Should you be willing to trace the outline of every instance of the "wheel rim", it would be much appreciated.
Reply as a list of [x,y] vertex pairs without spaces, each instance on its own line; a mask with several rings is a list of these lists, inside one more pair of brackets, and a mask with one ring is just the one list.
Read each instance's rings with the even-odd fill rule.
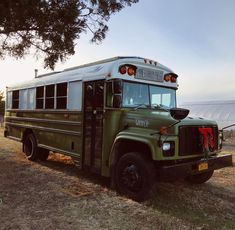
[[125,188],[130,191],[133,192],[137,192],[141,189],[142,183],[142,178],[137,166],[134,164],[127,164],[123,169],[121,176],[121,182],[124,187]]
[[32,155],[33,147],[33,143],[31,139],[29,137],[26,142],[25,149],[26,156],[31,156]]

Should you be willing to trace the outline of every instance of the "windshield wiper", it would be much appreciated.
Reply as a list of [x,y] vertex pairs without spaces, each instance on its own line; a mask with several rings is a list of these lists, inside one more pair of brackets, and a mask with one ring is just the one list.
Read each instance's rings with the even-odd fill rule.
[[137,104],[135,105],[137,106],[132,109],[136,110],[141,107],[144,106],[145,108],[149,108],[151,106],[148,104],[141,103],[143,104]]
[[150,106],[156,109],[161,109],[167,112],[169,112],[169,109],[164,108],[164,105],[160,104],[153,104]]

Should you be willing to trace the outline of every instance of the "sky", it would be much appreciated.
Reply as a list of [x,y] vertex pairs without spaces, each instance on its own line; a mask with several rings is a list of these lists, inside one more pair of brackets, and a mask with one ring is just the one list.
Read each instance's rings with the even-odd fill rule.
[[[179,75],[179,88],[177,92],[178,100],[178,104],[193,101],[226,100],[235,100],[235,13],[234,15],[235,4],[235,0],[140,0],[138,3],[124,9],[119,13],[112,15],[108,23],[109,29],[105,40],[99,45],[90,43],[91,34],[85,34],[77,41],[76,54],[72,56],[64,63],[57,63],[54,71],[58,71],[71,67],[116,56],[138,56],[153,60],[167,66]],[[0,60],[0,90],[5,90],[5,87],[14,83],[27,80],[34,78],[34,69],[38,69],[39,74],[51,72],[51,70],[43,69],[43,58],[36,59],[32,54],[22,59],[15,60],[9,57],[4,60]]]

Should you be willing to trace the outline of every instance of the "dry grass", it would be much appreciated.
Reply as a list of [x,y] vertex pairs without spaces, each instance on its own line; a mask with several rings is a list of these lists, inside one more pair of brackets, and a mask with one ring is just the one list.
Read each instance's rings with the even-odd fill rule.
[[0,137],[0,229],[121,229],[231,229],[235,229],[235,211],[234,207],[235,199],[235,167],[218,170],[214,175],[210,181],[203,185],[197,186],[191,186],[181,182],[169,183],[159,183],[155,186],[151,199],[143,203],[137,203],[131,200],[119,196],[113,191],[109,189],[107,181],[102,178],[86,173],[78,171],[70,158],[57,154],[50,156],[47,162],[31,162],[25,159],[19,143]]

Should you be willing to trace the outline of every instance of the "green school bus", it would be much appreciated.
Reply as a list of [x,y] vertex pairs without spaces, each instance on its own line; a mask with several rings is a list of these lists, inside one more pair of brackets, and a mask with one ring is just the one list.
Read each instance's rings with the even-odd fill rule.
[[188,116],[189,110],[176,107],[176,91],[178,87],[178,75],[167,67],[155,61],[138,57],[116,57],[48,74],[36,76],[33,80],[6,87],[6,104],[4,136],[22,142],[23,151],[29,160],[46,160],[50,151],[62,153],[72,157],[77,167],[111,178],[111,184],[118,192],[138,201],[142,201],[147,198],[154,182],[164,179],[182,178],[192,183],[203,183],[210,179],[214,170],[232,165],[232,155],[220,155],[222,145],[219,131],[216,122],[204,119],[196,119]]

